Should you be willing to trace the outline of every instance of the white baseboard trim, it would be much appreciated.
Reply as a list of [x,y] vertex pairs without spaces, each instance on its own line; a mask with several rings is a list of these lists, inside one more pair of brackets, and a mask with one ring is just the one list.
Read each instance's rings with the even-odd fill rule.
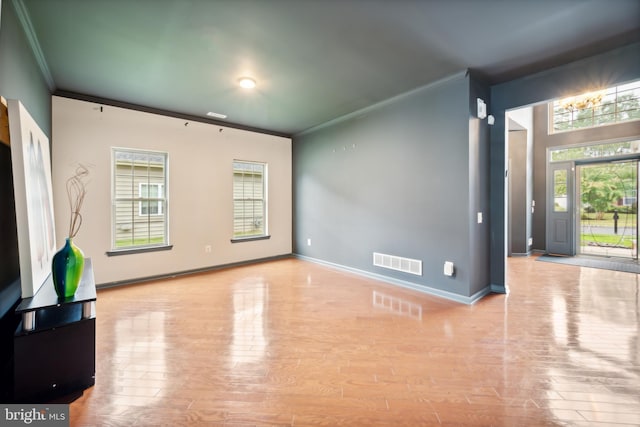
[[468,297],[426,286],[366,271],[323,260],[294,253],[292,255],[296,258],[333,268],[383,282],[405,288],[413,290],[430,295],[439,297],[464,304],[471,305],[478,301],[485,296],[492,292],[491,286],[487,286],[475,294]]

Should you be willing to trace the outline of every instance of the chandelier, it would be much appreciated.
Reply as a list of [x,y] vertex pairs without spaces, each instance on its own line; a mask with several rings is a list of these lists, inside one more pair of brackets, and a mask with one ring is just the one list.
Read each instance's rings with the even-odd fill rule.
[[560,100],[559,103],[561,107],[569,111],[576,111],[595,107],[601,104],[602,98],[604,97],[605,91],[596,91],[592,92],[586,93],[579,95],[565,98]]

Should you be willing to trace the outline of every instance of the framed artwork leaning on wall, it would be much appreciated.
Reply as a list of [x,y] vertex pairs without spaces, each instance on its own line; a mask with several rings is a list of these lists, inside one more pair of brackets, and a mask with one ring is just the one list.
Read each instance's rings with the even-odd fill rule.
[[18,100],[8,100],[12,160],[20,266],[22,298],[33,297],[51,273],[51,262],[56,249],[49,139],[25,108]]

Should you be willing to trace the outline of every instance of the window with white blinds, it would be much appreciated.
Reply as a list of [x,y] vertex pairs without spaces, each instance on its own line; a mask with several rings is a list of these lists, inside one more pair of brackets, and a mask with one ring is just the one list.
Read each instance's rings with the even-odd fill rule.
[[265,163],[235,160],[233,163],[233,239],[241,239],[261,237],[267,236],[267,199],[266,195],[267,167]]
[[167,167],[168,157],[167,153],[114,148],[112,157],[113,165],[112,218],[112,250],[134,249],[168,245],[168,219],[166,213],[168,208],[167,187]]

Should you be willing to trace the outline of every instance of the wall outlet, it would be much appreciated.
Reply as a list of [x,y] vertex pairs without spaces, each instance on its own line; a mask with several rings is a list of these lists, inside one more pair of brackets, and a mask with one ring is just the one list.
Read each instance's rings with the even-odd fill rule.
[[210,245],[206,245],[204,249],[205,249],[205,253],[211,253],[212,251],[212,246]]
[[444,264],[444,275],[447,276],[451,277],[452,276],[455,274],[455,270],[454,263],[449,261],[446,261]]
[[483,216],[482,212],[477,212],[477,223],[480,224],[483,222]]
[[307,241],[307,246],[311,246],[311,238],[308,238]]
[[528,245],[531,246],[533,245],[533,238],[529,238],[528,241]]

